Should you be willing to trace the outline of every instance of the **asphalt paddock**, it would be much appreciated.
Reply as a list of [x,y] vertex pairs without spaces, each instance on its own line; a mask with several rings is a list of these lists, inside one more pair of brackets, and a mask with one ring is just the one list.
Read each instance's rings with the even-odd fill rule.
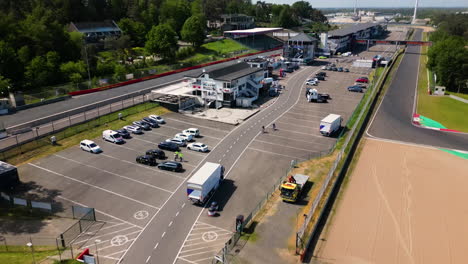
[[[202,142],[213,148],[234,126],[211,121],[192,118],[177,114],[167,114],[165,118],[167,123],[144,133],[143,135],[134,135],[123,144],[115,144],[98,139],[93,139],[104,151],[98,155],[82,151],[78,145],[47,157],[19,167],[20,177],[23,182],[34,182],[36,186],[35,194],[45,190],[53,190],[56,194],[53,201],[65,209],[75,205],[95,208],[98,222],[81,235],[75,239],[74,244],[76,248],[96,247],[99,251],[99,256],[102,263],[114,263],[143,229],[153,215],[159,211],[207,154],[193,151],[182,148],[184,172],[179,173],[159,170],[156,166],[149,166],[136,163],[135,158],[151,148],[157,148],[157,144],[190,127],[196,127],[200,129],[202,136],[194,140],[198,142]],[[173,160],[173,152],[165,151],[168,160]]]

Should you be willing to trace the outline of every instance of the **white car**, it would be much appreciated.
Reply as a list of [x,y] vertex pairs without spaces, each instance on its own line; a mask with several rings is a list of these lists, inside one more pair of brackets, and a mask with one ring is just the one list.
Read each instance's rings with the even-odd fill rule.
[[166,123],[164,119],[161,117],[157,115],[149,115],[148,118],[149,118],[160,124],[164,124]]
[[185,140],[188,141],[188,142],[193,140],[193,136],[190,134],[181,133],[177,133],[174,137],[176,138],[180,138]]
[[321,68],[322,70],[326,70],[327,67],[326,66],[322,66]]
[[183,130],[182,133],[185,134],[190,134],[194,137],[198,137],[200,136],[200,132],[198,128],[188,128],[190,129]]
[[188,144],[186,144],[186,140],[179,138],[173,138],[171,139],[167,139],[166,142],[171,142],[176,144],[180,147],[184,147]]
[[87,151],[93,153],[98,153],[102,152],[101,148],[94,142],[90,140],[82,140],[80,143],[80,148],[85,151]]
[[128,126],[124,126],[123,129],[124,129],[131,133],[136,134],[141,134],[143,133],[142,129],[136,126],[132,126],[130,125]]
[[315,80],[316,78],[312,79],[307,80],[305,84],[307,85],[311,85],[316,86],[318,85],[318,80]]
[[192,143],[187,146],[187,149],[201,152],[208,152],[208,146],[202,143],[196,142],[198,143]]

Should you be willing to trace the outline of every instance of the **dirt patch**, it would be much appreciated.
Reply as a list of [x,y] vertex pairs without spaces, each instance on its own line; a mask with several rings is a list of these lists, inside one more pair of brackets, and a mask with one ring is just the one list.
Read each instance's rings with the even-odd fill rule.
[[317,259],[324,262],[342,263],[465,263],[468,256],[466,248],[468,241],[468,217],[466,204],[468,183],[468,163],[463,159],[436,149],[371,140],[366,141],[363,151],[352,174],[342,200],[337,206],[337,211],[327,233],[322,235],[315,253]]

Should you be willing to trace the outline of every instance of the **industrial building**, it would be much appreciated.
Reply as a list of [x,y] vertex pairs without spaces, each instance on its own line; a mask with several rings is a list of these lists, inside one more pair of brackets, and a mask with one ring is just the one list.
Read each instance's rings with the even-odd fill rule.
[[303,63],[307,63],[313,61],[315,54],[315,48],[316,50],[318,40],[315,38],[308,35],[304,33],[300,33],[292,37],[287,40],[283,48],[283,55],[286,59],[290,61],[294,61]]

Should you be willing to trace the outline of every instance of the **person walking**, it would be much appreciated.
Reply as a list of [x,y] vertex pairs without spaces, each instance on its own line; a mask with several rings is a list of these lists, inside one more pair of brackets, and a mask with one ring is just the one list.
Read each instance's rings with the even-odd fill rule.
[[272,125],[273,130],[276,131],[276,124],[274,122]]
[[262,126],[262,133],[263,133],[267,132],[265,130],[265,126]]
[[178,155],[179,157],[179,153],[177,150],[174,154],[174,161],[177,161]]
[[183,162],[183,154],[180,152],[178,152],[178,157],[179,155],[180,162]]

